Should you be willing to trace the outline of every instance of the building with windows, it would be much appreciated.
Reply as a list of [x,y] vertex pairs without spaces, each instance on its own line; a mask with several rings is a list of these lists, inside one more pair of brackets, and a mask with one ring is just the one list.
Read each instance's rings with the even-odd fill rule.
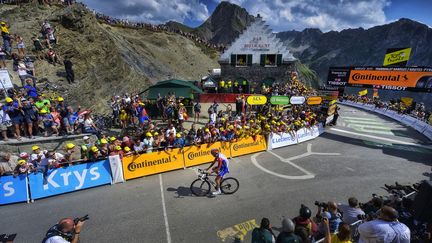
[[221,78],[226,81],[231,80],[234,92],[239,92],[248,93],[252,91],[259,91],[263,84],[268,86],[275,82],[287,81],[290,71],[292,71],[296,60],[283,43],[269,27],[258,14],[254,22],[244,30],[238,38],[233,41],[220,57],[219,62],[221,69]]

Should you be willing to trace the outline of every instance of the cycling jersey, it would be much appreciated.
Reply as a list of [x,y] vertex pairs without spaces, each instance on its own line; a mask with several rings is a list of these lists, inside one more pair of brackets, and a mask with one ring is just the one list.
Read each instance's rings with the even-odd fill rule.
[[218,166],[219,170],[218,175],[219,177],[223,177],[225,174],[229,173],[229,167],[228,169],[229,163],[229,162],[225,155],[219,153],[217,157],[216,158],[217,163],[218,161]]

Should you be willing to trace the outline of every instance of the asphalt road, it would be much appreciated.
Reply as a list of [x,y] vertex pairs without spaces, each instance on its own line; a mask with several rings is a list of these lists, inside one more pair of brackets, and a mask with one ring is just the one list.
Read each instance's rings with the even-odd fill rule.
[[[262,217],[268,217],[274,227],[278,228],[283,217],[295,217],[301,204],[305,204],[315,211],[314,200],[324,201],[333,200],[344,202],[351,196],[356,196],[361,201],[367,201],[372,193],[386,194],[381,187],[386,183],[402,182],[412,183],[425,179],[431,179],[428,175],[432,165],[432,147],[426,139],[415,131],[389,119],[348,107],[342,107],[338,126],[327,128],[325,133],[317,139],[298,145],[277,149],[269,152],[233,158],[230,165],[230,175],[239,179],[241,188],[233,195],[223,195],[215,197],[193,197],[189,190],[190,183],[196,178],[195,168],[175,171],[133,180],[120,184],[95,188],[39,200],[29,204],[17,204],[0,207],[0,233],[19,233],[15,242],[40,242],[46,230],[62,217],[75,217],[89,214],[90,218],[81,233],[81,242],[221,242],[233,242],[234,235],[241,238],[246,242],[250,242],[251,230],[255,224],[259,224]],[[325,155],[312,153],[333,153]]]

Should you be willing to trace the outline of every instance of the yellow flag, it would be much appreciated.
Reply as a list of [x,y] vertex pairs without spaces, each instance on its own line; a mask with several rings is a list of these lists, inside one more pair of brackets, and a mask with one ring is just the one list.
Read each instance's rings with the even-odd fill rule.
[[401,101],[406,105],[404,106],[408,106],[407,107],[412,105],[413,99],[414,98],[408,97],[401,97]]
[[373,98],[378,98],[379,97],[378,90],[379,89],[374,89],[373,92]]
[[367,89],[363,90],[358,92],[359,96],[363,96],[367,95],[368,91]]

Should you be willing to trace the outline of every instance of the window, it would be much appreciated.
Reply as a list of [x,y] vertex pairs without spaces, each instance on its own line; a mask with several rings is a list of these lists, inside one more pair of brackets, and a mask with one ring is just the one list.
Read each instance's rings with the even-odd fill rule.
[[269,67],[274,67],[278,66],[282,64],[282,54],[261,54],[261,58],[260,62],[262,66]]
[[236,66],[238,67],[242,67],[247,66],[247,55],[243,54],[239,55],[236,55]]
[[252,54],[232,54],[231,57],[231,64],[232,66],[241,67],[251,66],[252,64]]

